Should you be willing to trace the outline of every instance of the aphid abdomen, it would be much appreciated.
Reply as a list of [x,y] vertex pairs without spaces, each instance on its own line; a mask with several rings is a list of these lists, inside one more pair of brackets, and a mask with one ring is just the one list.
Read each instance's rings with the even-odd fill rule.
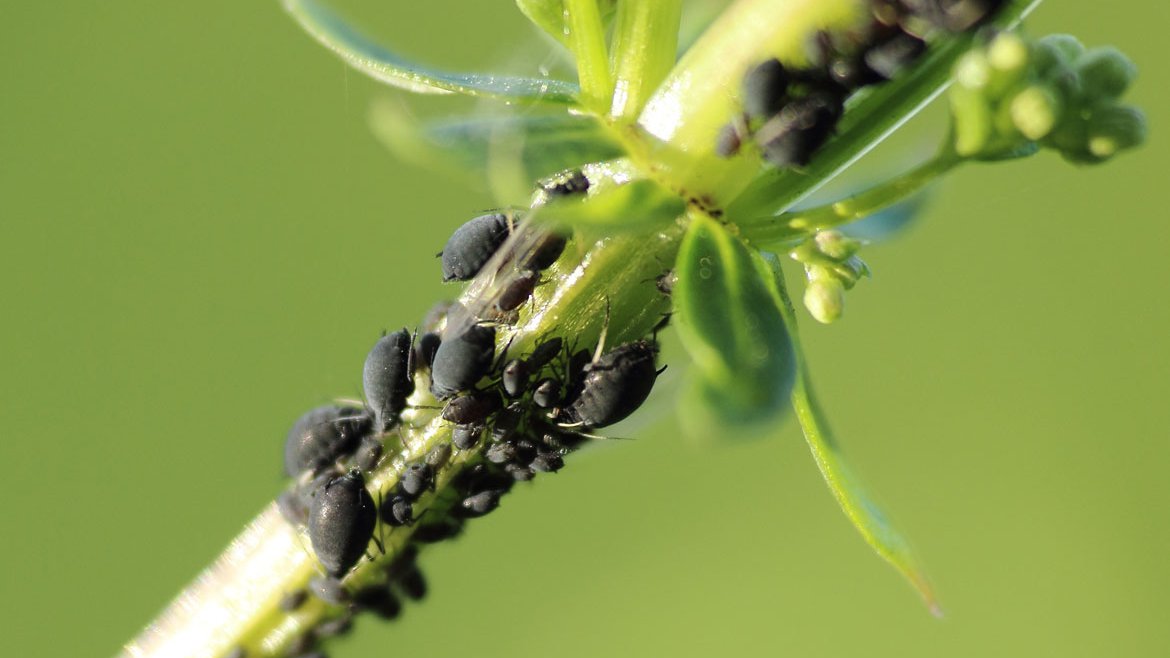
[[399,420],[399,415],[406,407],[409,396],[414,392],[412,346],[413,340],[411,335],[405,328],[382,337],[368,353],[363,369],[363,388],[367,402],[374,413],[376,427],[380,433],[395,426]]
[[492,256],[506,240],[509,234],[509,217],[502,213],[490,213],[472,219],[461,226],[452,234],[441,253],[443,277],[444,282],[457,281],[465,281],[474,278]]
[[655,361],[657,347],[648,341],[639,341],[622,345],[604,354],[595,362],[587,366],[580,393],[569,406],[566,412],[569,422],[578,422],[589,427],[604,427],[623,420],[639,408],[649,395],[657,376]]
[[313,499],[309,517],[309,538],[318,559],[327,573],[334,578],[341,578],[353,567],[365,552],[377,523],[377,514],[374,501],[365,487],[364,479],[359,471],[355,469],[330,481]]
[[437,399],[445,400],[460,392],[472,389],[479,380],[486,376],[492,365],[495,352],[495,330],[489,326],[472,325],[458,335],[451,337],[445,337],[435,353],[431,369],[431,391]]
[[292,478],[307,470],[318,471],[355,450],[361,437],[369,430],[369,417],[361,409],[326,405],[309,410],[295,422],[286,439],[284,451],[285,472]]

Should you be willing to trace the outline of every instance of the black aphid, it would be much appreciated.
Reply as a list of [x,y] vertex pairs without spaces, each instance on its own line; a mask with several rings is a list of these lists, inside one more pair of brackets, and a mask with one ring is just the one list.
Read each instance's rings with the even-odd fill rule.
[[513,443],[515,444],[517,453],[516,460],[520,463],[527,463],[532,461],[536,457],[539,448],[536,441],[527,437],[523,437],[516,439]]
[[440,469],[447,464],[452,452],[452,447],[450,443],[442,442],[435,445],[427,454],[424,459],[429,466],[436,470]]
[[485,453],[485,457],[489,462],[497,464],[503,464],[515,461],[517,457],[517,448],[512,442],[497,442],[489,446]]
[[497,298],[495,305],[498,310],[506,312],[516,310],[526,302],[532,295],[536,285],[539,281],[539,274],[531,270],[524,270],[517,274],[515,278],[508,282],[504,287]]
[[423,367],[430,369],[432,365],[435,355],[442,341],[439,333],[433,331],[422,334],[415,343],[415,359],[416,367]]
[[563,348],[563,340],[559,337],[553,337],[537,345],[529,356],[525,360],[531,372],[537,372],[550,363],[560,354]]
[[449,401],[442,410],[441,417],[449,422],[462,425],[469,424],[483,424],[489,416],[499,410],[501,402],[498,392],[491,390],[484,391],[473,391],[468,394],[457,397]]
[[529,467],[514,463],[504,464],[504,471],[517,482],[532,480],[535,476],[535,472]]
[[319,561],[328,575],[338,578],[344,576],[364,554],[373,534],[377,521],[377,511],[373,500],[366,488],[363,476],[357,469],[351,469],[348,473],[333,479],[314,496],[309,515],[309,538]]
[[497,414],[493,421],[491,433],[492,439],[496,441],[506,441],[510,439],[517,430],[523,417],[523,408],[522,403],[514,402]]
[[567,239],[564,235],[554,232],[550,232],[542,235],[537,238],[534,246],[520,264],[520,269],[539,272],[551,267],[559,258],[565,250],[567,243]]
[[555,452],[540,452],[529,464],[529,468],[537,472],[557,472],[565,465],[562,456]]
[[743,78],[742,86],[743,108],[750,118],[761,120],[769,118],[780,111],[787,99],[787,91],[792,78],[784,65],[776,59],[770,59],[751,69]]
[[431,391],[437,399],[445,400],[462,391],[470,390],[491,370],[495,352],[495,329],[489,326],[471,325],[458,335],[445,337],[435,354],[431,370]]
[[384,448],[382,442],[373,436],[368,436],[363,438],[358,449],[355,453],[353,461],[354,466],[365,473],[371,471],[376,467],[382,456]]
[[414,392],[413,367],[413,338],[405,328],[384,336],[378,340],[366,357],[363,372],[363,388],[367,402],[375,415],[375,428],[381,433],[397,425],[400,413],[405,409],[408,397]]
[[655,280],[656,289],[662,294],[666,296],[671,296],[678,279],[677,275],[673,269],[668,269],[658,276]]
[[504,492],[496,490],[487,490],[464,498],[457,509],[462,516],[469,518],[479,517],[489,513],[497,508],[501,496]]
[[441,253],[443,278],[444,282],[469,280],[474,278],[492,256],[506,240],[510,232],[510,217],[503,213],[490,213],[472,219],[461,226],[450,237]]
[[397,618],[401,612],[401,602],[394,595],[385,584],[381,585],[370,585],[359,590],[354,594],[353,601],[358,610],[369,610],[383,619],[390,620]]
[[408,465],[401,475],[398,484],[399,493],[415,501],[426,490],[434,490],[435,483],[434,476],[434,469],[425,462],[418,462]]
[[350,594],[337,578],[319,576],[312,578],[309,582],[309,589],[314,596],[326,603],[332,605],[343,605],[349,602]]
[[885,42],[870,49],[864,54],[864,60],[867,67],[882,78],[886,80],[892,79],[897,73],[920,56],[926,50],[926,42],[920,38],[906,34],[899,34]]
[[426,595],[428,589],[426,580],[423,574],[417,565],[412,564],[395,577],[395,583],[401,592],[408,598],[414,601],[422,600]]
[[416,541],[422,543],[434,543],[454,538],[458,536],[462,531],[463,527],[461,523],[452,520],[429,523],[419,526],[415,531],[411,537]]
[[756,135],[766,160],[775,167],[802,166],[808,163],[812,156],[830,137],[843,108],[841,99],[830,94],[817,93],[792,101],[762,127]]
[[913,12],[941,29],[952,32],[966,31],[990,19],[1006,4],[1008,0],[904,0],[904,4]]
[[382,521],[388,525],[393,526],[405,526],[412,525],[414,521],[413,510],[413,502],[410,497],[402,495],[396,495],[384,502],[380,510]]
[[743,142],[744,136],[740,126],[734,121],[723,126],[717,134],[715,145],[715,154],[723,158],[728,158],[739,152]]
[[586,193],[590,185],[589,180],[581,170],[568,170],[550,177],[540,182],[539,187],[550,196],[567,196]]
[[357,408],[326,405],[309,410],[296,421],[287,436],[284,449],[285,474],[294,477],[307,470],[317,472],[352,452],[356,447],[360,438],[370,431],[370,417],[362,410]]
[[454,428],[452,432],[452,442],[455,448],[462,450],[469,450],[473,448],[477,445],[484,430],[484,426],[477,424],[470,424],[468,425],[459,425]]
[[523,395],[527,387],[529,378],[531,373],[527,362],[519,359],[514,359],[505,364],[502,375],[502,386],[506,395],[511,398],[517,398]]
[[552,378],[543,378],[538,382],[533,390],[533,401],[536,406],[542,409],[550,409],[556,406],[561,400],[561,386],[559,382]]
[[658,374],[655,364],[658,349],[656,344],[650,341],[642,340],[621,345],[607,352],[583,368],[584,376],[581,382],[581,390],[565,411],[566,420],[570,423],[579,423],[588,427],[603,427],[617,422],[627,417],[637,409],[649,395]]
[[281,610],[288,612],[298,609],[308,598],[308,592],[304,589],[299,589],[286,593],[280,600],[278,604]]
[[300,495],[291,491],[284,491],[275,499],[280,512],[285,519],[292,524],[297,525],[307,523],[308,507]]

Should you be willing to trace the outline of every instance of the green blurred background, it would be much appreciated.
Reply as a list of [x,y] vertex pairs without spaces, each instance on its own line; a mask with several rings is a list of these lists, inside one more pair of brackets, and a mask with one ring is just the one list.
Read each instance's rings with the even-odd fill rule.
[[[915,542],[937,583],[949,616],[933,620],[895,573],[873,556],[834,506],[792,422],[767,440],[696,443],[682,438],[665,399],[655,403],[633,441],[604,445],[572,459],[569,469],[507,499],[500,512],[422,558],[433,595],[391,626],[362,618],[357,634],[330,649],[333,656],[425,655],[1156,656],[1170,647],[1170,420],[1165,400],[1170,318],[1165,301],[1166,191],[1170,5],[1137,0],[1123,3],[1049,2],[1030,21],[1034,32],[1071,31],[1091,45],[1117,43],[1142,66],[1132,100],[1145,107],[1153,127],[1148,147],[1100,169],[1075,168],[1048,154],[1022,163],[964,170],[940,189],[928,214],[901,238],[866,250],[876,276],[853,291],[843,323],[804,328],[819,390],[853,462]],[[140,630],[279,491],[283,433],[300,411],[338,395],[356,395],[364,353],[382,329],[411,323],[444,294],[433,255],[460,220],[492,203],[487,193],[395,161],[368,133],[365,108],[385,90],[352,72],[298,30],[277,2],[6,3],[0,25],[0,400],[3,526],[0,554],[3,644],[6,655],[109,656]],[[533,36],[510,2],[348,0],[335,4],[403,51],[452,68],[481,69]],[[441,98],[419,108],[463,107]]]

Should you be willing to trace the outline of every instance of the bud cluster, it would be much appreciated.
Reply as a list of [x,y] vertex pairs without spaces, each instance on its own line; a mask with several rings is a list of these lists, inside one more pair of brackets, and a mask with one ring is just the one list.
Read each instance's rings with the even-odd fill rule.
[[1099,163],[1144,141],[1146,121],[1139,109],[1118,101],[1136,76],[1136,67],[1123,53],[1111,47],[1088,50],[1072,35],[1053,35],[1032,41],[1013,33],[999,33],[981,47],[971,50],[956,64],[950,98],[953,120],[953,149],[960,157],[984,160],[1009,158],[1033,152],[1040,146],[1055,149],[1067,160],[1079,163]]
[[862,276],[868,277],[871,273],[869,267],[856,255],[861,246],[860,242],[834,230],[821,230],[814,237],[789,252],[790,257],[804,265],[807,281],[803,301],[810,314],[819,322],[828,324],[840,318],[844,309],[844,293],[855,285]]

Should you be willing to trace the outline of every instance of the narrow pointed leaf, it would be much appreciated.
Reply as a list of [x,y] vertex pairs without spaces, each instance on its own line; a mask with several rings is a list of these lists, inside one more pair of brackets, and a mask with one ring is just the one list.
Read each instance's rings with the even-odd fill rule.
[[400,103],[387,99],[372,104],[370,111],[370,124],[375,135],[399,157],[428,167],[455,171],[476,182],[489,181],[502,200],[521,198],[532,190],[532,182],[568,168],[611,159],[619,155],[622,151],[595,120],[564,114],[539,116],[530,114],[493,117],[460,118],[423,123]]
[[494,98],[507,101],[525,103],[576,104],[577,88],[572,83],[557,80],[470,73],[457,73],[435,70],[411,62],[372,41],[344,21],[341,17],[314,0],[284,0],[285,8],[311,36],[338,55],[354,68],[386,84],[416,93],[433,94],[459,93],[472,96]]
[[714,406],[711,410],[723,422],[735,425],[748,425],[774,419],[785,410],[793,384],[795,365],[792,343],[780,308],[781,299],[773,288],[771,272],[755,251],[749,248],[724,226],[705,216],[695,214],[681,244],[676,265],[677,282],[673,292],[680,338],[694,361],[694,373],[698,378],[692,388]]
[[791,398],[794,411],[818,467],[831,492],[848,519],[877,554],[893,566],[916,589],[934,616],[942,616],[942,610],[933,588],[906,539],[891,523],[882,510],[873,500],[846,461],[840,447],[831,432],[824,413],[814,396],[796,325],[796,316],[786,291],[777,259],[773,256],[770,261],[775,277],[776,285],[786,301],[782,306],[792,337],[797,367],[796,379]]

